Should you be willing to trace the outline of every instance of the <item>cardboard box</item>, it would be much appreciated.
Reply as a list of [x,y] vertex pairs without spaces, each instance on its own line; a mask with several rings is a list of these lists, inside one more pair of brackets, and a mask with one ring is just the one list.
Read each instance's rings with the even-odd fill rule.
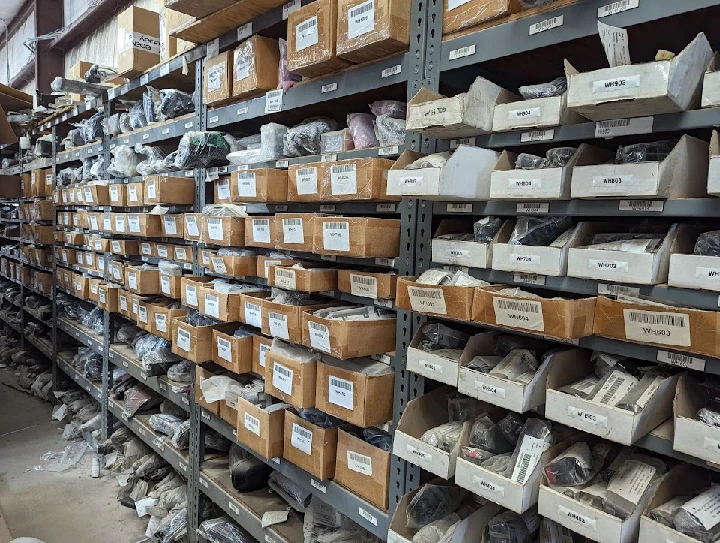
[[177,317],[180,318],[187,316],[187,310],[181,309],[171,309],[158,304],[150,304],[149,325],[149,331],[153,334],[169,341],[173,341],[172,326],[173,319]]
[[155,243],[154,252],[157,257],[163,259],[172,259],[173,256],[171,246],[163,243]]
[[395,351],[396,318],[357,320],[342,320],[321,318],[312,314],[313,310],[302,312],[302,344],[340,359],[347,359]]
[[145,214],[127,214],[127,225],[129,234],[144,237],[158,237],[162,236],[161,215]]
[[89,299],[89,284],[90,278],[86,276],[79,274],[75,273],[72,277],[72,286],[73,294],[77,297],[85,300]]
[[594,365],[590,360],[588,352],[579,350],[572,350],[573,355],[557,359],[547,376],[547,397],[545,411],[546,418],[600,437],[630,446],[672,416],[672,405],[678,378],[677,375],[666,378],[648,400],[643,410],[636,414],[630,411],[580,398],[560,391],[560,389],[593,374]]
[[[718,347],[717,312],[667,306],[657,303],[650,305],[628,301],[612,300],[598,296],[594,320],[593,333],[601,336],[681,350],[687,352],[716,356],[720,353]],[[673,353],[666,353],[669,357]]]
[[415,282],[418,277],[398,277],[397,284],[396,304],[398,308],[430,315],[434,315],[459,320],[470,320],[472,315],[473,300],[475,292],[474,287],[453,286],[438,286],[422,285]]
[[292,257],[286,258],[277,258],[264,255],[258,255],[255,274],[257,277],[261,277],[267,279],[272,266],[283,265],[288,266],[300,262],[300,261]]
[[233,202],[257,202],[280,203],[288,201],[288,171],[266,168],[250,170],[238,170],[231,173],[231,198]]
[[468,137],[492,132],[494,109],[497,105],[517,101],[520,97],[481,77],[477,77],[470,87],[467,93],[461,93],[449,99],[424,87],[420,89],[408,103],[406,128],[408,131],[419,132],[429,136],[446,139]]
[[381,158],[364,158],[344,160],[328,164],[324,169],[320,187],[320,197],[322,201],[388,200],[400,200],[396,197],[389,197],[387,193],[387,172],[393,165],[395,161]]
[[165,7],[184,14],[190,15],[198,19],[201,19],[234,4],[236,0],[215,0],[209,1],[187,0],[165,0]]
[[337,51],[338,56],[354,63],[369,62],[408,50],[411,6],[409,0],[381,0],[377,3],[369,3],[365,0],[338,0]]
[[222,366],[237,374],[247,373],[252,371],[253,336],[238,337],[215,330],[213,333],[213,349],[212,360]]
[[204,95],[206,103],[210,105],[215,104],[220,104],[229,100],[232,95],[233,81],[233,51],[226,51],[220,53],[206,61],[204,67]]
[[228,322],[236,322],[239,320],[240,306],[240,293],[223,293],[215,291],[211,286],[202,286],[198,290],[199,311],[203,314],[221,321]]
[[262,327],[262,314],[264,310],[264,299],[270,296],[270,291],[252,291],[241,294],[240,322],[259,329]]
[[693,255],[695,244],[700,234],[712,230],[708,228],[694,228],[684,224],[675,239],[670,256],[667,284],[672,287],[720,291],[720,257]]
[[239,99],[259,95],[278,87],[278,72],[276,68],[280,60],[280,51],[278,41],[270,38],[254,35],[239,45],[233,53],[233,69],[232,94],[234,98]]
[[576,124],[586,121],[583,117],[576,113],[567,109],[567,92],[557,96],[521,100],[504,104],[500,104],[495,107],[493,119],[493,132],[501,132],[513,130],[542,129],[565,125]]
[[444,1],[443,23],[442,36],[468,28],[496,19],[520,12],[523,6],[518,0],[469,0],[464,2],[449,0]]
[[494,293],[506,288],[502,285],[476,288],[473,300],[472,321],[527,331],[550,337],[564,339],[575,339],[592,335],[596,298],[565,299],[554,296],[547,298],[533,298],[525,296],[497,295]]
[[116,49],[117,61],[117,71],[118,75],[131,78],[151,68],[160,62],[160,30],[159,13],[134,6],[129,6],[117,16],[117,25],[118,33]]
[[284,421],[287,407],[279,408],[264,408],[253,404],[242,398],[238,398],[237,407],[238,414],[237,425],[237,440],[266,459],[282,457],[284,446]]
[[98,306],[102,309],[111,312],[118,313],[118,295],[120,288],[114,285],[108,284],[100,284],[98,291]]
[[200,213],[186,213],[183,215],[184,223],[184,237],[189,241],[200,241],[202,236],[203,228],[205,227],[204,222],[204,216]]
[[266,354],[270,351],[272,343],[272,339],[261,335],[253,335],[253,358],[252,360],[253,372],[257,373],[263,376],[266,374]]
[[172,352],[195,363],[200,363],[211,360],[213,355],[213,330],[219,330],[228,333],[233,333],[237,326],[233,324],[223,324],[208,326],[191,326],[185,322],[185,317],[176,317],[172,319],[173,340],[172,345]]
[[108,185],[88,185],[84,187],[84,200],[86,205],[105,206],[109,206],[111,202]]
[[118,293],[118,309],[121,314],[129,318],[130,318],[131,298],[132,294],[127,291],[121,288]]
[[125,266],[125,286],[132,292],[144,295],[155,294],[160,294],[159,277],[159,269],[142,269],[138,266]]
[[194,259],[193,250],[193,246],[171,245],[173,255],[171,258],[178,262],[189,263],[193,263]]
[[515,169],[517,154],[504,151],[491,175],[490,188],[490,195],[491,199],[508,200],[518,199],[531,200],[566,199],[570,198],[571,188],[571,179],[576,167],[601,164],[610,160],[613,156],[608,151],[585,144],[581,144],[565,166],[536,169]]
[[[439,382],[458,387],[458,380],[459,368],[462,358],[456,360],[419,348],[420,343],[424,340],[423,329],[430,324],[428,323],[422,325],[415,334],[407,348],[406,363],[407,369],[415,373]],[[464,350],[463,357],[466,351],[471,358],[485,350],[490,350],[492,352],[481,354],[493,354],[492,349],[495,343],[495,333],[479,334],[471,338]],[[469,394],[465,391],[466,395],[477,397],[475,393]]]
[[[245,218],[241,217],[227,216],[220,217],[202,216],[203,241],[209,244],[225,246],[245,246]],[[187,214],[186,215],[186,239],[188,231]]]
[[149,242],[143,241],[138,243],[139,251],[142,256],[153,257],[155,256],[155,242]]
[[485,269],[491,267],[494,243],[499,239],[500,231],[496,234],[491,243],[481,243],[474,241],[462,241],[446,239],[440,239],[441,236],[451,234],[470,234],[474,236],[474,220],[452,219],[442,219],[431,241],[432,261],[436,263]]
[[114,239],[112,240],[108,240],[110,244],[110,252],[117,255],[121,255],[130,256],[139,255],[139,248],[137,240],[123,239]]
[[134,182],[126,184],[126,205],[129,207],[138,207],[144,205],[144,183],[140,182]]
[[271,336],[288,341],[295,344],[302,344],[303,340],[303,311],[308,310],[317,309],[329,306],[330,304],[325,303],[301,306],[285,305],[270,301],[270,298],[263,301],[262,312],[262,333],[266,335]]
[[365,272],[353,270],[338,270],[338,291],[349,293],[353,295],[368,298],[394,301],[396,292],[397,275],[393,273],[379,273]]
[[[368,359],[337,361],[325,356],[322,361],[318,361],[315,400],[315,406],[325,412],[361,427],[380,426],[392,419],[394,371],[391,367]],[[371,375],[362,371],[370,365],[385,372],[376,371]]]
[[700,87],[704,73],[713,55],[713,50],[702,32],[681,52],[671,60],[619,66],[580,73],[566,62],[566,72],[568,76],[568,108],[593,121],[621,118],[645,116],[682,111],[696,108],[700,102]]
[[364,258],[381,257],[392,258],[399,256],[400,232],[400,221],[395,219],[386,219],[359,217],[318,216],[314,218],[313,253],[327,255],[340,255]]
[[125,283],[125,267],[123,262],[119,260],[111,260],[108,264],[110,274],[113,281],[118,282],[124,285]]
[[488,200],[490,196],[490,182],[491,174],[497,164],[501,154],[496,151],[465,145],[460,145],[442,168],[423,168],[412,170],[403,169],[424,155],[411,151],[404,151],[388,173],[388,194],[398,196],[421,196],[425,199],[436,200],[450,200],[461,199]]
[[341,485],[372,504],[385,511],[389,509],[389,480],[391,461],[391,454],[360,439],[340,428],[338,432],[337,453],[335,467],[335,482]]
[[310,213],[282,213],[275,216],[276,227],[275,230],[277,237],[274,245],[279,249],[283,249],[301,252],[312,252],[313,244],[314,219],[317,215]]
[[123,184],[108,184],[108,189],[109,205],[113,207],[123,207],[127,205],[126,200],[126,186]]
[[716,66],[717,60],[714,58],[710,64],[707,71],[704,75],[702,88],[701,105],[702,108],[710,108],[720,106],[720,72],[718,71]]
[[146,177],[144,185],[145,189],[143,197],[145,204],[164,204],[187,205],[193,205],[195,198],[195,178],[170,176],[166,174],[162,175],[154,175]]
[[351,64],[347,61],[336,57],[336,50],[338,19],[338,4],[330,0],[319,0],[293,11],[287,18],[287,69],[291,72],[310,78],[321,76],[341,70]]
[[277,222],[274,216],[265,216],[263,217],[249,217],[245,219],[245,240],[244,244],[247,246],[271,248],[275,248],[275,241],[278,237],[277,230]]
[[284,443],[282,457],[321,480],[331,480],[335,475],[335,464],[337,453],[338,427],[322,428],[303,419],[290,410],[286,410],[284,421]]
[[290,290],[297,290],[305,292],[320,292],[333,291],[337,289],[337,276],[338,270],[304,264],[302,268],[294,268],[291,266],[271,266],[268,278],[268,284],[279,288]]
[[624,197],[644,197],[670,199],[683,198],[697,198],[706,196],[708,172],[708,143],[684,134],[665,160],[636,163],[618,164],[608,163],[604,160],[588,161],[584,164],[578,163],[572,173],[571,198]]
[[211,256],[211,267],[214,272],[237,277],[255,276],[257,268],[257,256],[218,255]]
[[205,284],[211,281],[213,277],[207,276],[202,276],[198,277],[192,276],[182,276],[181,281],[181,301],[183,305],[196,309],[199,309],[199,304],[200,294],[199,289],[203,288]]
[[160,287],[161,293],[164,295],[174,299],[179,299],[181,295],[181,286],[182,276],[168,275],[161,273],[159,275]]
[[674,399],[674,425],[673,450],[688,454],[712,464],[720,464],[720,429],[704,423],[696,418],[697,412],[702,408],[707,406],[710,401],[707,390],[699,385],[700,379],[693,374],[684,374],[678,381]]
[[319,163],[297,164],[291,165],[288,170],[288,179],[287,200],[290,202],[316,202],[320,201],[320,181],[324,178],[328,164],[320,162]]
[[195,401],[204,409],[216,415],[219,415],[220,402],[208,403],[203,397],[201,385],[202,381],[213,376],[213,373],[206,369],[200,366],[195,366]]
[[[312,360],[305,362],[286,354],[271,350],[265,352],[265,392],[298,408],[309,408],[315,406],[316,398],[316,390],[317,360]],[[313,353],[304,348],[287,346],[299,356],[311,357]]]

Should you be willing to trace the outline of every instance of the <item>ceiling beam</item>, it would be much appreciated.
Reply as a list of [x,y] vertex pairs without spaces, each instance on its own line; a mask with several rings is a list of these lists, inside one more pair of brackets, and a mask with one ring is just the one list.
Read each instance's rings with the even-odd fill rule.
[[133,0],[99,0],[96,5],[87,10],[67,27],[63,33],[50,43],[50,48],[67,51],[79,43],[131,3]]

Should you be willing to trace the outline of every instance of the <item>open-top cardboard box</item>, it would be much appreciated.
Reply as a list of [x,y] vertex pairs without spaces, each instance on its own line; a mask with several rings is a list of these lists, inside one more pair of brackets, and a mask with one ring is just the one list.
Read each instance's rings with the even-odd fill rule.
[[379,273],[350,270],[338,270],[338,283],[337,290],[343,292],[366,298],[389,300],[395,300],[397,276],[395,273]]
[[[420,343],[424,341],[425,337],[423,332],[426,327],[432,325],[432,323],[425,323],[418,329],[407,348],[406,362],[406,366],[408,370],[439,382],[454,386],[458,386],[458,376],[460,359],[456,360],[435,354],[431,351],[426,351],[419,348]],[[465,351],[471,348],[471,343],[479,336],[473,336],[465,347]]]
[[482,243],[474,241],[462,241],[442,239],[438,239],[441,235],[452,234],[474,234],[474,220],[458,219],[442,219],[431,242],[432,252],[432,261],[436,263],[485,269],[490,267],[492,261],[493,247],[499,236],[500,231],[496,234],[491,243]]
[[687,374],[679,377],[674,399],[674,428],[673,449],[678,452],[685,453],[713,464],[720,464],[720,428],[711,426],[697,419],[696,414],[702,408],[707,406],[709,401],[707,392],[698,383],[698,377]]
[[264,407],[253,404],[239,396],[237,403],[238,418],[237,423],[237,441],[243,444],[267,459],[281,457],[283,453],[283,434],[285,413],[289,405],[284,403],[282,408],[273,408],[269,410]]
[[[287,402],[298,408],[310,408],[315,406],[317,363],[318,356],[314,359],[306,362],[271,348],[265,355],[266,366],[265,371],[265,392],[272,396]],[[311,354],[309,350],[299,347],[292,347],[298,352],[303,352],[307,355]]]
[[707,187],[707,194],[715,196],[720,196],[720,132],[713,130],[709,148],[709,161]]
[[253,336],[235,337],[234,335],[223,332],[219,330],[213,330],[213,349],[212,360],[218,364],[228,369],[237,374],[246,373],[252,371],[252,362]]
[[284,442],[282,457],[321,480],[329,480],[335,476],[335,466],[337,454],[338,427],[322,428],[302,418],[288,409],[285,413],[284,428]]
[[321,264],[304,263],[302,268],[294,268],[292,264],[288,265],[271,266],[269,271],[268,280],[269,285],[288,290],[297,290],[305,292],[319,292],[332,291],[337,289],[337,278],[338,270],[325,267]]
[[473,301],[475,291],[475,287],[457,286],[441,286],[427,285],[416,283],[417,277],[399,277],[397,283],[396,303],[397,307],[408,311],[415,311],[423,314],[440,316],[460,320],[471,320]]
[[302,344],[340,359],[346,359],[385,353],[395,350],[397,318],[353,320],[343,320],[323,318],[312,314],[314,310],[302,312]]
[[520,100],[496,105],[493,118],[493,132],[500,132],[525,129],[541,129],[584,122],[584,117],[567,109],[567,91],[560,95],[547,97]]
[[682,230],[678,233],[673,247],[673,251],[670,255],[667,284],[672,287],[695,289],[701,289],[713,291],[720,291],[720,257],[698,255],[694,255],[694,248],[700,234],[716,230],[710,227],[697,228],[684,224]]

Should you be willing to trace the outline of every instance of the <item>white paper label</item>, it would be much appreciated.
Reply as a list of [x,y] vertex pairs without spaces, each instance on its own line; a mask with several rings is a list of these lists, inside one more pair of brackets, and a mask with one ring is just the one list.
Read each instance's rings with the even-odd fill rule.
[[328,401],[331,403],[352,411],[353,409],[354,384],[350,381],[329,375],[329,386]]
[[222,241],[224,236],[223,223],[221,218],[211,217],[207,217],[208,232],[208,236],[210,240],[217,241]]
[[597,17],[601,18],[616,14],[625,11],[639,7],[639,0],[619,0],[598,8],[598,12]]
[[347,464],[349,469],[358,473],[368,476],[372,476],[372,461],[371,457],[353,451],[347,450]]
[[534,285],[543,286],[546,284],[546,276],[542,275],[535,274],[521,273],[514,273],[513,280],[516,283],[522,283]]
[[227,361],[228,362],[232,363],[232,354],[231,345],[230,341],[225,338],[217,337],[217,345],[218,353],[219,357]]
[[137,289],[137,276],[135,272],[130,272],[128,275],[128,284],[129,288],[133,289]]
[[503,326],[509,326],[538,331],[544,331],[544,321],[542,303],[540,302],[525,300],[516,300],[498,297],[493,297],[493,305],[497,324]]
[[385,78],[394,75],[400,74],[402,69],[402,64],[398,64],[391,67],[382,70],[381,73],[381,78]]
[[559,16],[553,17],[539,22],[531,25],[529,28],[529,35],[534,35],[558,27],[562,26],[564,22],[564,14]]
[[653,117],[638,117],[640,118],[608,120],[596,122],[595,127],[595,138],[610,138],[625,135],[645,134],[652,132],[654,119]]
[[280,112],[282,109],[283,93],[283,89],[280,89],[267,92],[265,96],[265,113],[271,113]]
[[245,302],[245,320],[246,324],[259,328],[261,327],[261,310],[259,305],[249,302]]
[[497,485],[492,482],[477,476],[478,475],[473,475],[473,482],[476,488],[484,494],[489,493],[500,496],[504,496],[504,487]]
[[525,143],[529,142],[550,140],[554,139],[554,129],[550,129],[546,130],[543,130],[526,132],[521,134],[521,143]]
[[542,455],[549,447],[549,443],[542,439],[539,439],[529,435],[525,435],[522,440],[518,456],[511,476],[511,480],[523,485],[527,482],[538,464]]
[[186,352],[190,352],[190,333],[184,329],[178,328],[177,339],[177,344],[178,348]]
[[561,505],[558,505],[558,512],[560,516],[577,525],[581,526],[587,530],[596,531],[596,520],[571,510]]
[[238,195],[242,197],[257,197],[257,191],[256,176],[255,172],[245,171],[247,172],[238,172],[237,177],[237,187]]
[[212,295],[208,293],[205,293],[204,302],[204,313],[209,316],[219,318],[219,300],[217,296]]
[[349,9],[348,10],[348,30],[347,35],[348,39],[353,39],[373,31],[375,27],[375,23],[374,0],[369,0]]
[[163,222],[166,235],[177,235],[177,227],[176,218],[172,216],[163,216]]
[[190,285],[186,285],[186,305],[194,307],[198,307],[197,292],[197,287]]
[[447,314],[447,309],[444,294],[441,288],[428,288],[408,286],[408,292],[412,309],[417,312],[426,313]]
[[218,199],[222,200],[226,200],[230,199],[230,181],[227,179],[222,179],[217,181],[216,186],[217,187]]
[[253,219],[252,223],[253,241],[257,243],[271,243],[270,228],[270,219]]
[[620,175],[594,175],[592,179],[592,184],[594,188],[601,192],[620,193],[624,193],[630,190],[630,188],[637,184],[635,177],[637,176],[628,174]]
[[182,247],[175,247],[174,250],[175,258],[178,260],[183,261],[187,260],[186,248]]
[[161,258],[168,258],[168,249],[166,245],[158,244],[156,246],[156,252],[158,257]]
[[102,303],[106,303],[106,297],[105,290],[100,290],[99,293],[99,302]]
[[196,218],[195,216],[191,216],[185,215],[185,223],[186,233],[191,236],[195,237],[199,237],[199,231]]
[[116,216],[115,219],[115,231],[120,232],[125,232],[125,223],[124,216]]
[[264,344],[260,344],[259,347],[259,363],[262,368],[266,367],[266,353],[272,348],[268,345]]
[[593,94],[628,90],[640,87],[641,79],[639,73],[638,75],[628,76],[596,81],[593,82]]
[[323,249],[328,250],[342,252],[350,252],[349,222],[339,222],[323,222]]
[[633,503],[637,504],[650,485],[656,472],[656,468],[643,462],[635,460],[626,460],[614,474],[611,482],[608,486],[608,490]]
[[628,33],[626,29],[620,28],[606,24],[598,20],[598,32],[610,66],[612,68],[619,66],[631,64],[628,41]]
[[510,265],[518,265],[523,266],[534,267],[539,265],[541,261],[540,255],[508,254],[508,260]]
[[662,212],[664,209],[664,202],[655,200],[621,200],[619,203],[619,211],[648,212]]
[[674,353],[658,349],[656,358],[660,362],[699,371],[705,371],[706,361],[703,359],[679,353]]
[[304,428],[295,423],[293,423],[291,439],[291,445],[301,451],[308,455],[312,455],[312,441],[313,435],[311,431]]
[[272,383],[273,387],[290,396],[292,393],[292,388],[293,370],[290,369],[276,362],[275,361],[273,369]]
[[129,215],[128,218],[128,228],[129,232],[134,233],[140,233],[140,221],[139,216],[135,215]]
[[155,313],[155,325],[157,330],[161,332],[167,332],[167,318],[165,314]]
[[450,61],[465,57],[474,55],[476,51],[476,44],[471,45],[452,50],[449,52],[448,59]]
[[501,398],[505,398],[505,389],[496,386],[486,382],[475,380],[475,388],[478,393],[481,393],[495,397]]
[[246,412],[244,414],[244,425],[246,429],[260,437],[260,420]]
[[351,290],[351,294],[362,297],[367,297],[377,299],[377,279],[372,276],[361,275],[350,273]]
[[415,458],[423,461],[428,464],[432,464],[432,455],[429,453],[421,450],[415,447],[408,444],[407,447],[407,451],[411,458]]
[[687,347],[691,345],[690,322],[688,313],[651,312],[629,309],[624,309],[625,334],[627,339],[636,341],[660,343]]
[[331,191],[332,195],[352,195],[357,194],[357,187],[356,164],[338,164],[331,166]]
[[588,411],[584,409],[572,406],[568,406],[568,416],[579,419],[584,422],[603,428],[607,428],[607,417]]
[[289,332],[288,330],[287,315],[271,311],[268,313],[270,333],[272,336],[287,340],[289,340]]
[[127,311],[127,299],[125,296],[121,296],[120,295],[119,300],[120,309],[124,311]]
[[516,120],[533,119],[541,117],[541,107],[535,107],[533,108],[526,108],[518,110],[512,110],[508,112],[508,119],[512,121]]
[[296,289],[296,274],[295,270],[289,269],[285,269],[276,267],[275,270],[274,282],[276,287],[293,290]]
[[516,207],[516,213],[545,214],[549,212],[549,203],[518,203]]
[[611,261],[605,260],[589,259],[588,264],[588,269],[596,271],[609,272],[622,272],[627,273],[629,265],[627,261]]
[[318,43],[318,16],[314,16],[297,25],[295,30],[296,38],[296,52],[302,51]]
[[508,192],[524,192],[530,190],[540,190],[542,187],[542,183],[541,179],[536,178],[534,179],[508,179]]
[[422,368],[431,373],[435,373],[441,375],[444,373],[441,365],[424,360],[419,360],[418,365]]
[[[720,486],[713,486],[687,503],[683,507],[691,516],[697,519],[705,530],[712,530],[720,521]],[[705,440],[705,448],[718,452],[718,447],[719,443],[706,437]]]
[[304,244],[303,218],[288,218],[286,219],[282,219],[283,233],[283,242],[286,244]]
[[326,352],[331,352],[330,341],[330,334],[327,326],[315,322],[309,321],[308,325],[310,336],[311,347]]
[[296,186],[298,195],[302,195],[317,194],[318,190],[317,183],[317,167],[304,167],[296,169]]
[[152,256],[153,251],[152,250],[152,246],[150,243],[144,242],[140,244],[140,246],[141,254],[144,255],[148,256]]

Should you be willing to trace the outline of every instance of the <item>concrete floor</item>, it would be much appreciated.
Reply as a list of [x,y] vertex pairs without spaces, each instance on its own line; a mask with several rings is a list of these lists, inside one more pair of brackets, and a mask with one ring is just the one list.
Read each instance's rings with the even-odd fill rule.
[[76,466],[62,473],[33,471],[33,466],[40,464],[42,455],[47,452],[61,450],[69,443],[61,439],[63,425],[51,420],[51,404],[7,386],[15,384],[14,376],[7,369],[0,369],[0,510],[13,537],[35,537],[47,543],[96,543],[100,541],[111,541],[115,543],[134,543],[143,540],[148,518],[139,519],[134,511],[120,505],[116,498],[118,487],[115,477],[105,470],[99,479],[90,478],[92,453],[88,452]]

